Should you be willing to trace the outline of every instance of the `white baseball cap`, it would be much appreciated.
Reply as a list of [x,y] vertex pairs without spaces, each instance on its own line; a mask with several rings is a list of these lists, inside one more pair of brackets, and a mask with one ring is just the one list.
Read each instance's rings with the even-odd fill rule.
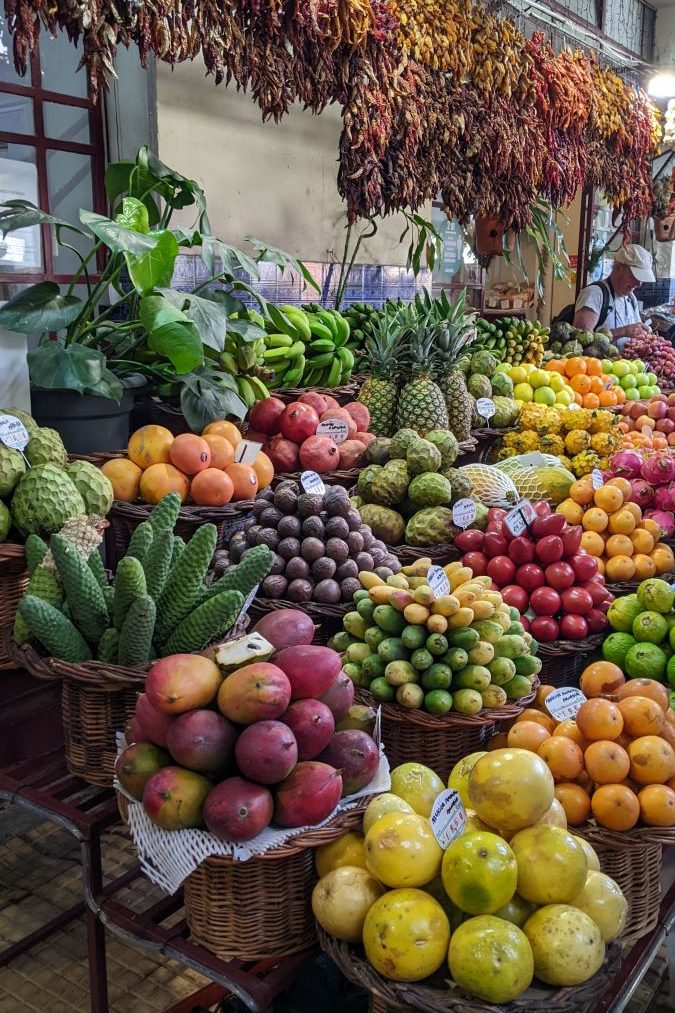
[[625,246],[615,255],[614,259],[615,263],[621,264],[629,268],[636,280],[643,283],[656,281],[652,266],[652,258],[648,251],[643,247],[639,245],[630,244]]

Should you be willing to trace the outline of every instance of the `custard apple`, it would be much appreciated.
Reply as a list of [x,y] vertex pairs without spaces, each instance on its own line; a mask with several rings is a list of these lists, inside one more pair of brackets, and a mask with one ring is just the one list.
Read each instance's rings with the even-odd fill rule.
[[60,435],[57,431],[49,428],[39,428],[31,437],[25,451],[28,460],[32,466],[48,464],[53,464],[61,468],[65,467],[68,459],[66,450]]
[[459,445],[454,433],[447,430],[432,430],[426,434],[425,439],[435,445],[441,451],[441,469],[452,467],[459,454]]
[[391,545],[401,541],[405,528],[405,523],[402,516],[398,512],[378,504],[365,504],[358,509],[362,522],[370,527],[375,537],[384,541],[386,545]]
[[443,476],[450,482],[452,489],[452,498],[451,502],[453,503],[460,499],[470,497],[472,490],[472,484],[469,479],[458,470],[453,468],[450,468],[443,471]]
[[441,452],[433,442],[417,437],[417,439],[409,445],[406,457],[408,469],[411,475],[416,475],[425,472],[438,472],[441,466],[442,456]]
[[430,546],[450,542],[457,529],[452,520],[452,510],[442,506],[436,506],[422,509],[415,513],[406,525],[405,536],[406,542],[411,545]]
[[369,462],[380,465],[383,465],[389,461],[390,457],[390,449],[391,439],[387,437],[380,437],[371,441],[366,450],[366,456]]
[[82,497],[84,501],[87,514],[96,514],[105,517],[110,510],[114,497],[112,484],[99,468],[87,461],[75,461],[65,466],[65,471]]
[[0,543],[6,540],[12,524],[12,518],[9,510],[4,503],[0,502]]
[[498,365],[498,360],[487,350],[481,350],[474,353],[471,358],[470,369],[471,374],[480,374],[488,378],[492,377]]
[[514,425],[518,417],[520,409],[517,402],[511,397],[500,396],[494,396],[495,414],[491,420],[492,424],[500,428],[506,428]]
[[366,501],[370,500],[372,485],[378,474],[383,470],[381,465],[377,465],[373,464],[366,467],[361,470],[357,481],[356,490],[357,494]]
[[414,430],[406,428],[397,431],[391,440],[389,448],[389,456],[391,460],[396,459],[405,459],[408,448],[411,442],[419,439],[419,434]]
[[408,498],[417,508],[437,506],[450,504],[452,496],[452,487],[448,479],[439,474],[431,472],[421,474],[415,477],[410,484],[408,490]]
[[513,398],[513,382],[508,374],[504,372],[498,371],[490,379],[493,394],[509,398]]
[[471,395],[476,398],[490,398],[492,395],[492,389],[490,380],[485,375],[475,374],[469,377],[467,385],[468,390]]
[[21,410],[14,407],[10,407],[6,408],[0,408],[0,415],[6,414],[11,415],[19,419],[23,424],[30,436],[31,435],[38,430],[38,424],[31,415]]
[[86,512],[84,501],[71,480],[65,472],[53,464],[45,464],[30,468],[18,483],[11,502],[11,511],[15,527],[25,536],[31,533],[50,534],[59,530],[68,519]]
[[410,475],[405,461],[395,460],[387,463],[377,475],[370,488],[370,498],[374,503],[386,506],[392,506],[404,500],[410,479]]
[[17,451],[6,447],[0,443],[0,497],[5,497],[11,494],[21,478],[26,473],[26,466],[22,455]]

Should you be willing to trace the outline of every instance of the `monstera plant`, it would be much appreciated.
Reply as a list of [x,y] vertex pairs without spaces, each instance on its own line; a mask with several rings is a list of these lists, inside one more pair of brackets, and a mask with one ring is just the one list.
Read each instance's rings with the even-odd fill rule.
[[[304,265],[288,254],[248,237],[252,252],[246,253],[211,235],[204,194],[199,185],[164,164],[143,146],[134,161],[112,163],[104,179],[111,217],[81,209],[78,224],[61,220],[20,199],[0,204],[0,232],[2,236],[22,228],[46,224],[53,229],[56,243],[76,255],[79,266],[67,286],[46,280],[26,288],[0,308],[0,326],[39,338],[38,346],[27,354],[32,388],[39,390],[66,390],[120,401],[125,387],[144,385],[154,394],[177,399],[191,429],[201,429],[207,422],[230,415],[242,419],[248,409],[239,392],[236,377],[219,365],[228,332],[236,333],[238,342],[251,343],[263,337],[267,304],[243,277],[259,282],[261,261],[290,269],[316,289],[316,284]],[[171,287],[179,251],[198,247],[207,278],[191,292]],[[194,209],[192,226],[171,224],[176,210]]]

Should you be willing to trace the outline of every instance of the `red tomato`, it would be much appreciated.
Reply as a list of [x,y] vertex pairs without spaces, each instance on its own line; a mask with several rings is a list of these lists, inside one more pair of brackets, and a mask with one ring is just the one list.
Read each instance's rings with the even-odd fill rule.
[[568,614],[583,616],[590,612],[594,606],[594,602],[590,592],[580,587],[575,587],[563,591],[561,597],[563,611]]
[[469,567],[473,572],[474,576],[482,576],[487,574],[488,557],[483,553],[476,551],[466,553],[463,557],[462,562],[463,566]]
[[546,584],[558,591],[564,590],[573,586],[575,582],[575,573],[572,567],[567,563],[563,561],[560,561],[549,564],[545,569]]
[[537,616],[554,616],[561,608],[561,597],[555,589],[546,586],[542,586],[534,590],[530,596],[530,606]]
[[494,532],[490,532],[485,534],[482,550],[490,559],[497,557],[506,555],[508,548],[508,543],[506,539],[501,533]]

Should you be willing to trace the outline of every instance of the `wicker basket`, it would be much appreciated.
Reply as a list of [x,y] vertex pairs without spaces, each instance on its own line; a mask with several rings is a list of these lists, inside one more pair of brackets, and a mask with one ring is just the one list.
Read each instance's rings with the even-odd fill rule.
[[658,922],[661,890],[662,847],[675,844],[675,828],[670,829],[639,827],[627,832],[615,832],[590,823],[583,826],[572,828],[575,834],[587,840],[597,852],[602,871],[615,880],[622,890],[628,903],[628,919],[620,942],[625,946],[630,946],[654,929]]
[[184,898],[186,919],[194,940],[222,959],[256,960],[273,958],[302,951],[316,943],[316,929],[311,907],[311,893],[317,879],[313,849],[334,840],[360,825],[367,797],[356,808],[338,816],[327,825],[298,835],[282,846],[244,862],[238,862],[228,857],[209,857],[184,882]]
[[453,766],[463,757],[475,751],[482,750],[495,732],[499,722],[515,719],[536,696],[537,682],[529,695],[502,707],[485,710],[473,715],[453,713],[437,716],[418,709],[406,709],[397,704],[387,703],[380,704],[367,690],[357,689],[355,695],[356,701],[381,710],[381,739],[391,768],[410,761],[417,761],[433,769],[445,784]]
[[[359,468],[351,469],[337,470],[319,475],[324,485],[339,485],[344,486],[348,490],[353,488],[361,470]],[[287,480],[291,480],[299,483],[302,472],[292,472],[275,474],[271,487],[276,488],[281,481]]]
[[620,964],[621,946],[615,942],[608,947],[603,967],[587,982],[580,986],[557,989],[536,983],[515,1000],[496,1006],[466,995],[458,990],[447,988],[447,968],[441,967],[435,976],[420,983],[395,982],[381,977],[367,961],[361,948],[338,941],[318,927],[318,935],[321,948],[333,961],[348,980],[368,992],[371,999],[370,1013],[398,1013],[412,1011],[427,1013],[551,1013],[577,1013],[590,1007],[594,998],[604,991]]
[[541,659],[543,667],[540,673],[541,684],[552,685],[557,688],[565,686],[578,686],[581,673],[590,661],[593,653],[602,643],[605,633],[598,633],[578,641],[561,640],[550,643],[539,643],[538,655]]
[[318,387],[298,388],[281,388],[271,392],[273,396],[287,403],[295,402],[302,395],[311,392],[329,396],[335,399],[342,406],[356,400],[361,385],[353,378],[348,382],[340,386],[333,388]]
[[[214,523],[218,529],[218,548],[225,547],[231,535],[243,528],[247,519],[251,517],[253,500],[249,499],[218,507],[182,506],[173,532],[187,541],[198,528],[206,523]],[[114,571],[126,553],[132,533],[139,524],[148,519],[153,508],[150,504],[132,503],[115,500],[108,515],[109,526],[105,533],[105,549],[107,566]]]
[[[616,597],[624,596],[630,594],[635,593],[641,582],[642,581],[624,581],[622,582],[606,582],[607,589]],[[671,571],[657,576],[671,584],[675,581],[675,571]]]
[[[24,545],[12,543],[2,543],[0,547],[0,627],[12,627],[19,601],[27,587],[28,583]],[[16,667],[16,662],[10,657],[6,645],[6,638],[0,638],[0,671]]]
[[271,611],[291,609],[303,611],[309,615],[315,623],[316,632],[314,640],[314,644],[325,644],[333,634],[343,629],[343,618],[353,607],[353,603],[329,604],[322,604],[315,602],[302,602],[298,603],[280,599],[269,599],[256,597],[247,610],[252,622],[256,622]]
[[405,565],[413,563],[419,559],[426,558],[431,559],[433,564],[443,566],[452,561],[460,560],[462,554],[453,544],[445,543],[446,544],[422,547],[418,546],[400,545],[390,547],[390,552],[394,555]]

